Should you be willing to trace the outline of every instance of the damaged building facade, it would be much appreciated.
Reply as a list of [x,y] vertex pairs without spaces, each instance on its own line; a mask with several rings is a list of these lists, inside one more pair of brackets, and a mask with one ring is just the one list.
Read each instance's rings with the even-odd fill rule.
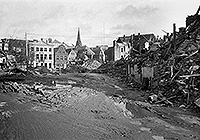
[[140,53],[142,53],[144,49],[149,49],[149,44],[150,42],[154,42],[156,39],[155,35],[153,34],[142,34],[138,33],[138,35],[132,34],[134,35],[126,36],[125,35],[122,37],[118,37],[116,41],[115,39],[113,42],[114,52],[114,61],[116,61],[122,58],[124,58],[128,56],[130,52],[131,49],[133,49]]

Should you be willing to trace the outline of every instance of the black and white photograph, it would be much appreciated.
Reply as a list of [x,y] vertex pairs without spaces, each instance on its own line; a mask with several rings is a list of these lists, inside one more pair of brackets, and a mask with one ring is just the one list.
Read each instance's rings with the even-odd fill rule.
[[200,140],[200,0],[194,0],[0,0],[0,128],[0,140]]

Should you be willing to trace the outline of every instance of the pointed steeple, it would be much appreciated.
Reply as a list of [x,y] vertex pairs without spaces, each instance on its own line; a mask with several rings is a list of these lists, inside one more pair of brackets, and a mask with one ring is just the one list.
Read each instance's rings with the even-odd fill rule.
[[78,48],[76,47],[81,47],[82,45],[80,37],[80,31],[78,27],[78,33],[77,37],[76,46],[74,47]]

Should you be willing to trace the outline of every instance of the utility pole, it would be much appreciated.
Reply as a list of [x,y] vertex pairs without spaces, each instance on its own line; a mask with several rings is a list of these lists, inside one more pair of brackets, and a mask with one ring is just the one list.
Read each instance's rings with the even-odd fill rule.
[[104,25],[103,28],[104,26],[104,45],[105,45],[105,21],[103,25]]
[[27,58],[28,56],[28,45],[27,36],[27,32],[25,32],[25,52]]
[[28,50],[29,52],[28,45],[28,41],[27,37],[28,39],[27,32],[25,32],[25,49],[26,63],[26,64],[28,68],[29,61],[29,57]]
[[103,26],[102,35],[102,44],[105,45],[105,22],[103,22]]
[[175,51],[176,47],[176,24],[174,22],[173,27],[173,51]]

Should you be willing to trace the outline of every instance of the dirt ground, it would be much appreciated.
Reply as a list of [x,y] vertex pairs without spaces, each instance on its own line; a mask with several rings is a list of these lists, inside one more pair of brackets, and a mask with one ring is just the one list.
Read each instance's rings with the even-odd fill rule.
[[[200,140],[200,121],[199,117],[183,109],[165,107],[153,106],[148,103],[143,102],[141,97],[144,93],[137,91],[128,90],[124,85],[120,84],[114,79],[100,74],[86,73],[82,74],[68,74],[56,76],[51,76],[31,78],[30,77],[19,83],[31,85],[35,82],[39,82],[48,87],[55,87],[54,90],[46,90],[50,95],[59,97],[53,97],[50,99],[58,99],[55,101],[51,101],[58,104],[48,107],[47,107],[41,102],[31,100],[27,103],[28,95],[25,96],[18,93],[0,93],[0,110],[4,118],[1,118],[0,127],[0,139],[4,140],[86,140],[124,140],[122,139],[131,140]],[[48,99],[44,102],[50,102]]]

